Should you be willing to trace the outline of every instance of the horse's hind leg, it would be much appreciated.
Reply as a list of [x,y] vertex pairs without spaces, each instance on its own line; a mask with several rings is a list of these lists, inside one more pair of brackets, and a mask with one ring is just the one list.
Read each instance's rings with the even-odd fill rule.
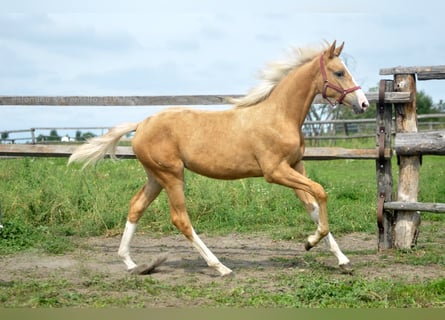
[[174,177],[165,187],[169,200],[172,222],[186,237],[198,251],[205,260],[209,266],[214,268],[219,272],[221,276],[225,276],[231,273],[232,270],[223,265],[218,259],[208,248],[195,232],[192,226],[186,209],[184,192],[183,187],[183,180]]
[[137,224],[144,211],[149,205],[159,194],[162,188],[154,178],[148,175],[146,184],[140,190],[131,200],[126,224],[118,252],[118,254],[122,259],[129,271],[134,270],[137,266],[130,256],[130,244],[136,230]]
[[[295,192],[298,197],[302,202],[309,214],[312,220],[318,225],[319,221],[319,206],[317,202],[314,197],[310,194],[302,190],[295,190]],[[343,254],[338,245],[336,241],[330,231],[324,239],[327,246],[331,252],[335,255],[338,260],[339,265],[342,269],[346,269],[350,268],[350,262],[348,258]],[[306,176],[305,168],[301,161],[296,167],[297,171]],[[310,250],[310,247],[306,248]]]

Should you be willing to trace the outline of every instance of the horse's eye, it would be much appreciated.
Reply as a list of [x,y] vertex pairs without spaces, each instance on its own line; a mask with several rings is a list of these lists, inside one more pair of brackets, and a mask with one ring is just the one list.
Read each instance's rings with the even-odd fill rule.
[[344,76],[344,71],[338,71],[334,72],[334,74],[336,77],[340,77],[339,78]]

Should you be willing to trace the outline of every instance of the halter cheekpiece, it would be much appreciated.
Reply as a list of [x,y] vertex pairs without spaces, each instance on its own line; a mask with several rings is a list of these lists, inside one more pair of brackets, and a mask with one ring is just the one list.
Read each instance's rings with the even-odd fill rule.
[[[341,104],[346,95],[355,91],[362,88],[360,86],[356,86],[346,89],[344,89],[340,86],[335,85],[328,80],[327,77],[325,66],[324,67],[323,55],[320,55],[320,67],[323,80],[323,84],[322,95],[323,98],[328,101],[331,106],[336,106],[337,104]],[[341,94],[341,95],[338,99],[333,102],[327,97],[327,89],[330,88],[335,91]]]

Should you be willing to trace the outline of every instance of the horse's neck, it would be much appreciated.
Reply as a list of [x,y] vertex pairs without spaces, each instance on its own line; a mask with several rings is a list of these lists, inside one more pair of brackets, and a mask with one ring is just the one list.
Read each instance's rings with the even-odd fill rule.
[[277,113],[283,114],[287,120],[291,121],[301,127],[310,108],[316,94],[316,86],[314,83],[318,74],[319,74],[318,65],[314,66],[314,61],[311,61],[293,71],[282,80],[273,91],[269,98],[273,101],[273,105],[277,108]]

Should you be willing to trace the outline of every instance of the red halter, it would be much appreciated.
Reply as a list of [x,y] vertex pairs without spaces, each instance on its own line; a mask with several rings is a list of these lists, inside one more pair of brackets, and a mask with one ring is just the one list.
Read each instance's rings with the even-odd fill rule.
[[[337,104],[341,104],[346,95],[355,91],[362,88],[359,86],[357,86],[346,89],[344,89],[341,87],[335,85],[328,81],[326,72],[323,59],[323,55],[321,55],[320,58],[320,67],[323,80],[324,84],[323,83],[322,97],[328,101],[331,106],[336,106]],[[326,93],[328,88],[330,88],[337,92],[341,93],[341,95],[337,100],[333,102],[328,98]]]

